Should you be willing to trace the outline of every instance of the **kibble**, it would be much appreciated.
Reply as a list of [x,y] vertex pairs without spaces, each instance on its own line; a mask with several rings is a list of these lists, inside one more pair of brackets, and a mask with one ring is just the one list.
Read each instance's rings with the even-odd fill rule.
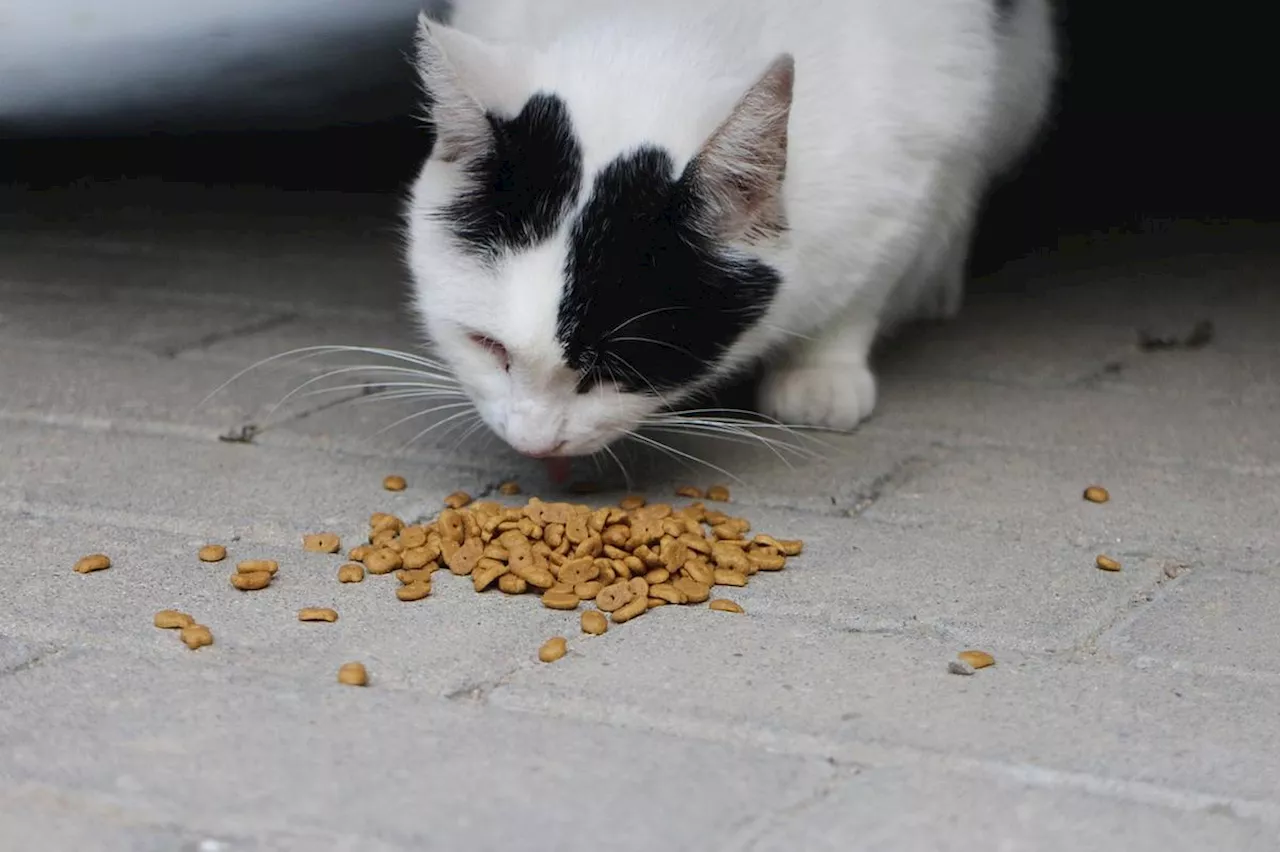
[[273,579],[269,571],[255,571],[253,572],[238,572],[230,576],[230,583],[237,589],[243,591],[254,591],[267,588]]
[[1087,501],[1100,504],[1108,502],[1110,498],[1108,490],[1100,486],[1088,486],[1083,493],[1083,498]]
[[958,660],[966,664],[976,670],[988,667],[995,664],[995,660],[993,656],[985,651],[977,650],[966,650],[957,655]]
[[337,679],[340,684],[354,686],[366,686],[368,683],[368,676],[366,668],[362,663],[356,662],[349,662],[342,665],[338,670]]
[[156,613],[153,620],[155,627],[163,629],[180,629],[188,627],[196,623],[191,615],[176,610],[168,609]]
[[580,603],[578,596],[571,591],[564,591],[553,589],[547,591],[542,595],[541,600],[544,606],[551,609],[568,610],[576,610]]
[[247,560],[237,563],[237,573],[245,574],[266,572],[273,577],[278,571],[280,565],[274,560],[261,559],[257,560]]
[[227,554],[226,548],[222,545],[215,544],[211,544],[200,548],[197,554],[199,560],[203,562],[212,563],[220,562],[226,558]]
[[444,505],[449,508],[455,510],[463,508],[472,502],[472,497],[467,493],[463,491],[456,491],[446,497],[444,501]]
[[554,662],[564,657],[567,652],[567,640],[563,637],[557,636],[548,640],[539,648],[538,655],[539,660],[546,663]]
[[389,475],[384,478],[383,483],[384,489],[395,492],[399,492],[404,491],[407,487],[407,481],[403,476],[395,475]]
[[353,562],[342,565],[339,569],[337,577],[340,583],[358,583],[363,581],[365,576],[365,570],[362,565]]
[[608,623],[606,618],[599,610],[587,610],[582,613],[580,621],[582,631],[591,635],[601,635],[608,631]]
[[213,644],[213,636],[208,627],[197,624],[192,624],[181,628],[180,639],[189,649],[194,650]]
[[706,490],[706,499],[716,502],[730,502],[731,497],[730,490],[725,485],[713,485]]
[[517,482],[511,481],[500,483],[498,489],[499,493],[505,496],[513,496],[521,494],[521,487]]
[[1102,570],[1110,572],[1116,572],[1121,571],[1122,567],[1120,562],[1106,555],[1098,555],[1095,561],[1096,567]]
[[335,534],[327,532],[307,535],[303,537],[303,546],[306,551],[332,554],[337,553],[341,548],[340,538]]
[[710,602],[709,608],[713,610],[734,613],[744,613],[743,609],[740,605],[733,601],[728,599],[715,599]]
[[648,596],[636,596],[629,602],[611,613],[611,617],[615,624],[619,624],[624,623],[644,613],[648,610]]
[[396,591],[396,595],[399,600],[406,602],[420,601],[430,595],[432,587],[430,581],[417,581],[402,586]]
[[393,572],[403,566],[403,561],[400,554],[389,548],[383,548],[368,555],[364,561],[365,568],[370,574],[383,575]]
[[110,568],[112,563],[109,557],[104,554],[93,554],[82,558],[77,561],[74,566],[74,570],[78,573],[85,574]]
[[298,620],[304,622],[327,622],[332,623],[338,621],[338,613],[334,610],[330,608],[303,608],[298,613]]
[[675,491],[676,496],[693,499],[704,499],[705,493],[702,489],[695,486],[686,485],[678,487]]

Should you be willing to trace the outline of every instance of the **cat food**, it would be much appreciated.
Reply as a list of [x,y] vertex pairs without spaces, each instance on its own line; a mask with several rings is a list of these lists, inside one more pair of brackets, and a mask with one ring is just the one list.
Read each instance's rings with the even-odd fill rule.
[[576,610],[580,603],[578,596],[571,591],[565,591],[552,588],[544,593],[541,597],[542,604],[548,608],[563,610]]
[[1096,565],[1099,569],[1110,572],[1119,572],[1122,568],[1121,563],[1114,559],[1106,555],[1098,555],[1096,559]]
[[338,613],[334,610],[330,608],[303,608],[298,613],[298,620],[305,622],[325,622],[332,623],[338,621]]
[[237,573],[243,574],[265,572],[273,576],[278,572],[279,568],[278,561],[262,559],[260,560],[247,560],[237,563]]
[[740,605],[733,601],[728,599],[715,599],[710,602],[709,608],[713,610],[741,614],[745,612]]
[[582,631],[591,635],[601,635],[607,632],[608,626],[607,618],[598,610],[587,610],[582,613],[580,621]]
[[731,497],[729,487],[722,485],[714,485],[706,490],[706,499],[716,502],[730,502]]
[[339,569],[337,576],[340,583],[358,583],[364,580],[365,573],[364,566],[353,562],[342,565]]
[[364,561],[365,568],[369,574],[384,575],[399,569],[403,566],[403,557],[394,550],[389,548],[382,548],[368,555]]
[[613,611],[610,616],[615,624],[622,624],[648,611],[648,599],[647,595],[636,595],[626,604]]
[[340,684],[362,687],[368,685],[368,677],[366,668],[362,663],[356,662],[349,662],[342,665],[338,670],[337,679]]
[[85,574],[107,569],[111,567],[111,561],[109,557],[104,554],[93,554],[82,558],[77,561],[74,566],[74,570],[78,573]]
[[385,490],[396,492],[404,491],[407,487],[407,481],[403,476],[395,475],[387,475],[383,481],[383,486]]
[[539,648],[538,655],[539,660],[546,663],[554,662],[564,657],[567,652],[567,640],[563,637],[557,636],[548,640]]
[[513,496],[521,494],[521,487],[517,482],[511,481],[500,483],[498,490],[501,495],[508,496]]
[[957,657],[959,661],[966,664],[975,670],[985,668],[995,664],[995,658],[990,654],[980,650],[967,650],[959,653]]
[[240,591],[254,591],[267,588],[272,580],[272,574],[267,571],[238,572],[230,576],[231,585]]
[[196,623],[190,615],[185,613],[170,609],[160,611],[155,614],[153,622],[155,627],[163,629],[180,629],[188,627]]
[[197,624],[192,624],[181,628],[180,639],[189,649],[194,650],[213,644],[213,636],[208,627]]
[[303,536],[303,546],[306,551],[332,554],[338,553],[341,548],[340,538],[335,534],[326,532]]
[[412,602],[422,600],[430,595],[432,587],[430,581],[423,581],[419,580],[402,586],[396,591],[396,595],[399,600],[406,602]]
[[227,552],[224,546],[216,544],[210,544],[199,549],[197,556],[200,561],[210,563],[214,563],[222,561],[226,558]]
[[1100,486],[1089,486],[1084,491],[1083,496],[1086,501],[1101,504],[1109,501],[1109,492],[1104,488]]
[[467,492],[461,491],[455,491],[446,497],[443,504],[448,508],[457,510],[463,508],[472,502],[472,498]]
[[705,492],[697,486],[686,485],[678,487],[675,491],[676,496],[693,499],[703,499],[705,496]]

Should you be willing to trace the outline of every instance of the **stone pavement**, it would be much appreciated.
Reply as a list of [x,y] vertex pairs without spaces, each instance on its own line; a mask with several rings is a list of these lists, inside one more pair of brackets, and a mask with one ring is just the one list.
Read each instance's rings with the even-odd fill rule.
[[[426,602],[399,603],[390,577],[339,586],[336,558],[301,552],[299,535],[329,528],[354,541],[371,511],[433,512],[455,487],[481,494],[509,476],[549,495],[538,473],[482,438],[406,444],[415,424],[379,433],[410,410],[391,403],[336,405],[354,394],[302,398],[268,419],[269,407],[319,368],[317,362],[278,364],[247,375],[203,407],[199,401],[245,365],[293,347],[332,343],[411,347],[392,227],[373,200],[256,197],[252,217],[233,210],[245,197],[207,190],[157,212],[101,190],[0,201],[0,849],[7,850],[811,850],[1280,850],[1280,382],[1280,253],[1275,231],[1245,226],[1110,238],[1009,266],[974,296],[960,322],[915,333],[885,354],[882,408],[865,428],[789,469],[764,449],[702,444],[695,450],[737,476],[735,507],[760,528],[809,543],[790,569],[734,591],[746,615],[667,607],[594,639],[576,632],[576,616],[442,580]],[[227,586],[227,568],[197,563],[197,546],[224,541],[235,558],[274,557],[284,566],[271,589],[246,596]],[[150,619],[165,607],[186,609],[212,628],[217,644],[192,653]],[[675,483],[725,477],[633,458],[637,489],[664,498]],[[1184,335],[1202,318],[1214,322],[1214,338],[1201,348],[1142,349],[1137,334]],[[987,649],[999,662],[967,678],[946,672],[957,651]],[[537,645],[556,632],[570,636],[568,657],[551,666],[536,662]],[[368,689],[339,687],[334,672],[347,659],[369,666]],[[70,570],[78,556],[109,552],[114,568],[84,577]],[[336,625],[297,623],[300,606],[335,606]],[[1091,482],[1110,488],[1108,505],[1080,499]],[[391,471],[411,480],[400,495],[379,487]],[[1092,567],[1102,551],[1124,563],[1118,574]]]

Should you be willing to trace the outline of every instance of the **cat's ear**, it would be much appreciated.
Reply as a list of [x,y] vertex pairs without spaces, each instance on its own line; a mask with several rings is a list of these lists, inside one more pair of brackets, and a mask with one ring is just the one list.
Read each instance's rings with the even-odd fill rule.
[[688,175],[694,182],[710,226],[721,238],[738,239],[776,233],[785,227],[782,203],[782,190],[787,161],[788,127],[794,87],[794,61],[792,55],[784,54],[775,59],[764,73],[738,101],[727,119],[716,129],[690,164]]
[[484,153],[490,147],[492,130],[485,109],[501,107],[509,98],[512,82],[520,78],[514,65],[524,57],[515,50],[496,47],[460,31],[433,21],[424,14],[419,14],[416,61],[420,79],[431,110],[431,119],[437,135],[434,155],[447,162],[466,160]]

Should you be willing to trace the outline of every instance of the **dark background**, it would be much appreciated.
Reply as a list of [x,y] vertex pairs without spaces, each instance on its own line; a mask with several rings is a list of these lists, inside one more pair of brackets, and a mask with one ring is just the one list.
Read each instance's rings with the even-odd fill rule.
[[[1059,235],[1134,229],[1165,218],[1274,220],[1280,212],[1280,169],[1274,161],[1279,135],[1272,127],[1280,116],[1279,77],[1268,48],[1251,46],[1267,29],[1235,14],[1226,6],[1161,7],[1138,3],[1070,2],[1059,6],[1065,65],[1054,125],[1016,179],[994,192],[975,249],[974,268],[979,273],[1032,250],[1056,247]],[[399,193],[413,175],[427,149],[428,139],[412,116],[369,125],[348,125],[335,113],[325,129],[301,132],[245,133],[0,141],[0,180],[17,181],[33,189],[134,176],[210,184],[256,184],[292,189]],[[401,96],[407,111],[412,109],[413,85],[407,63]]]

